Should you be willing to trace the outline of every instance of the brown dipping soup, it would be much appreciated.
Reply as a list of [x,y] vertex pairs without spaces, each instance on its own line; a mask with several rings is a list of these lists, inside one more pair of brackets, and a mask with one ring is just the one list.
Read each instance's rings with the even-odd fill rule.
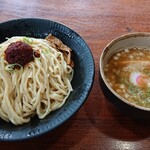
[[126,49],[118,51],[118,52],[111,56],[104,67],[104,71],[106,78],[107,81],[113,90],[121,96],[127,100],[137,105],[145,107],[150,108],[150,49],[144,48],[128,48],[130,49]]

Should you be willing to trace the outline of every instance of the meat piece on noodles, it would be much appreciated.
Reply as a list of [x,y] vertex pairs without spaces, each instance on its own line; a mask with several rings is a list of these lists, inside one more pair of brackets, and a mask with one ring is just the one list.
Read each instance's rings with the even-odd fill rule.
[[71,58],[71,51],[73,50],[64,44],[63,43],[62,41],[57,38],[53,36],[51,35],[53,34],[49,34],[46,38],[47,42],[48,40],[49,42],[53,48],[57,49],[58,51],[62,52],[64,58],[67,64],[71,66],[72,67],[74,67],[74,63],[72,59]]

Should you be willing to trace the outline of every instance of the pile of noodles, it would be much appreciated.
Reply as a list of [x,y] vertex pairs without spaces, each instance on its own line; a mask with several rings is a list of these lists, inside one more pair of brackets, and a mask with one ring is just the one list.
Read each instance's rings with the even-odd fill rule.
[[[67,64],[62,53],[51,46],[50,42],[45,39],[37,39],[33,38],[16,36],[11,38],[4,42],[0,44],[0,117],[7,122],[11,121],[13,124],[17,125],[29,122],[31,118],[36,114],[41,120],[51,112],[61,107],[65,102],[67,98],[72,90],[71,81],[73,74],[73,68]],[[32,47],[34,51],[40,53],[40,57],[35,59],[19,69],[14,69],[14,65],[18,64],[10,64],[5,60],[5,56],[4,52],[7,48],[10,43],[17,42],[15,41],[20,41],[24,42],[28,44]]]

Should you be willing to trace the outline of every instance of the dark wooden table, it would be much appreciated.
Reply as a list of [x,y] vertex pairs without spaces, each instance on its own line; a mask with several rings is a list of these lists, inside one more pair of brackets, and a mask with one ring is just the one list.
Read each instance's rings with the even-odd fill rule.
[[0,149],[5,150],[9,149],[14,150],[18,149],[19,150],[31,149],[38,150],[80,150],[78,149],[85,150],[125,150],[127,149],[132,150],[150,149],[150,121],[136,120],[122,113],[104,97],[99,84],[99,60],[101,52],[108,42],[120,35],[131,32],[143,31],[150,32],[150,0],[58,0],[0,0],[0,22],[6,21],[11,19],[35,17],[58,21],[70,27],[82,36],[89,46],[93,54],[95,62],[95,79],[92,90],[87,100],[80,110],[70,119],[61,126],[48,134],[42,136],[31,140],[20,142],[0,142]]

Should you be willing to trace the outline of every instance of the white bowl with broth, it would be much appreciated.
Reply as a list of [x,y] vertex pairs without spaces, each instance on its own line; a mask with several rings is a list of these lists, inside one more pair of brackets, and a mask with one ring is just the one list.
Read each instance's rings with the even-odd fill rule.
[[106,46],[102,52],[100,59],[100,72],[101,78],[105,85],[112,94],[124,103],[130,106],[143,111],[149,111],[150,113],[150,33],[133,33],[129,34],[123,35],[113,40]]

